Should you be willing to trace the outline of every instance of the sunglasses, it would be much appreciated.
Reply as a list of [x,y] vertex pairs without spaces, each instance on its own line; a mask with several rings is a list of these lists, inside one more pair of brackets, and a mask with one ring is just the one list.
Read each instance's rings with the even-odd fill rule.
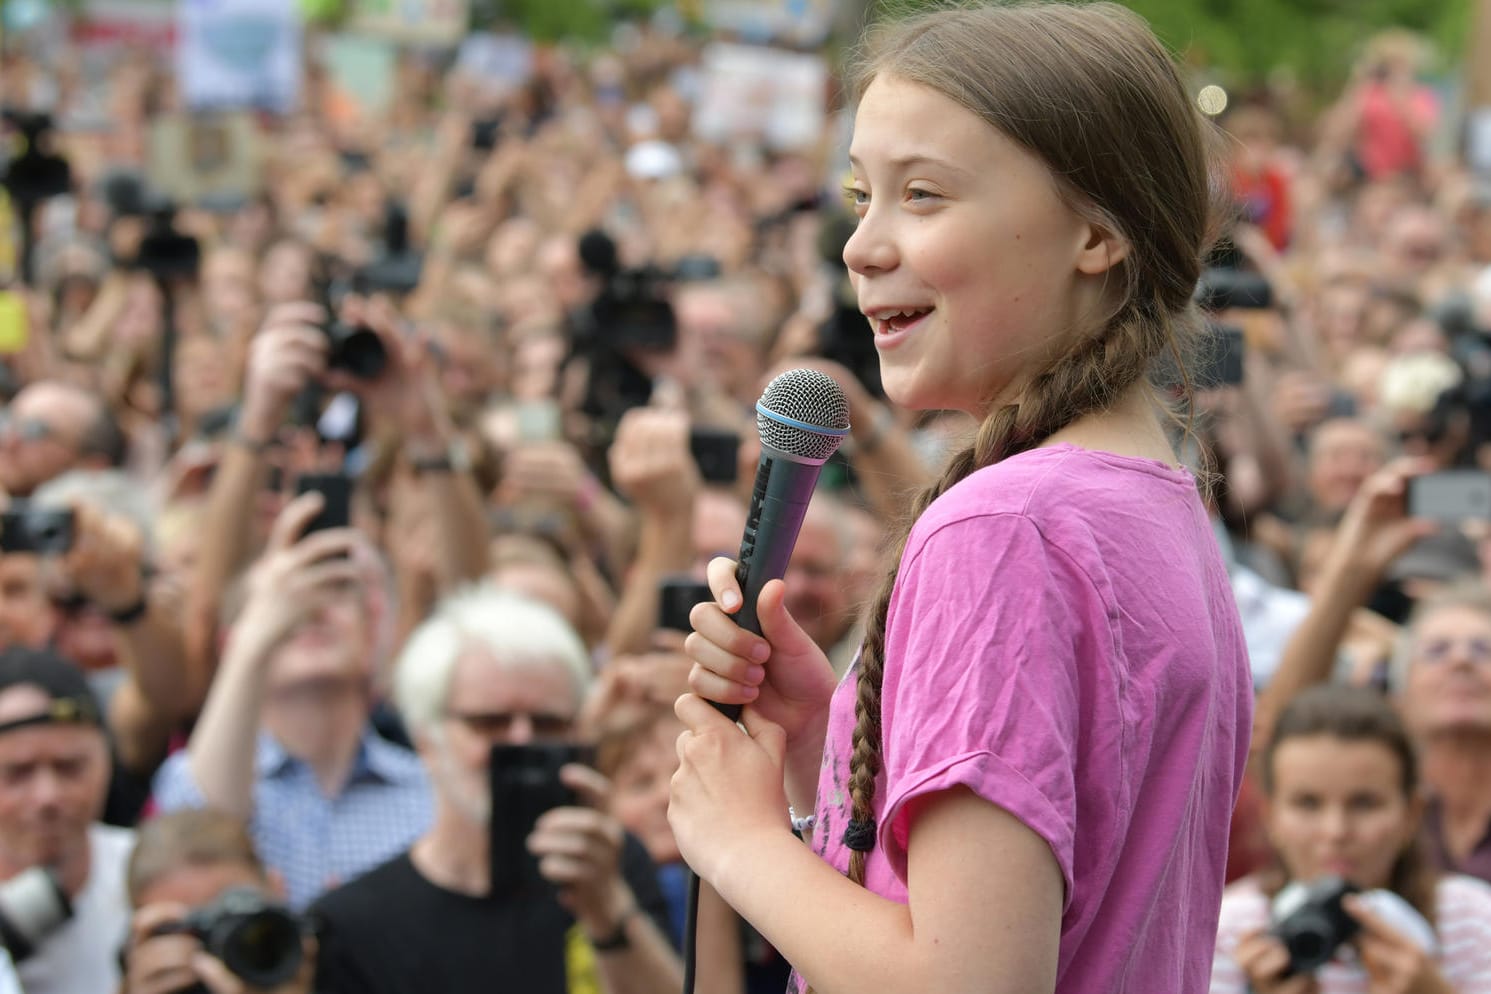
[[460,712],[448,711],[445,716],[464,725],[472,732],[484,738],[497,739],[508,737],[519,718],[526,718],[536,739],[557,739],[567,736],[573,725],[574,720],[571,716],[551,713],[518,711],[508,712]]
[[7,412],[0,412],[0,433],[12,433],[22,441],[40,441],[55,437],[57,433],[49,423],[37,418],[17,418]]

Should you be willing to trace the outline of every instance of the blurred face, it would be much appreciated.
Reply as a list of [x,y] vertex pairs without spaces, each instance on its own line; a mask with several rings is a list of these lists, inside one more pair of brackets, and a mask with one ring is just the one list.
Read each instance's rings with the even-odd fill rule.
[[267,305],[307,299],[310,290],[311,260],[308,248],[293,242],[280,242],[271,248],[263,260],[260,275],[260,292]]
[[42,382],[25,388],[14,399],[0,421],[0,487],[12,496],[29,496],[36,487],[72,468],[78,458],[77,449],[79,439],[91,415],[88,402],[83,396],[58,384]]
[[1320,510],[1337,513],[1345,508],[1367,477],[1381,468],[1385,461],[1385,447],[1383,441],[1371,427],[1356,421],[1338,420],[1325,423],[1318,428],[1311,448],[1309,470],[1309,485],[1311,496]]
[[0,648],[16,645],[36,648],[45,645],[55,632],[59,617],[43,586],[40,561],[37,556],[23,553],[0,554]]
[[366,600],[366,592],[361,585],[348,585],[331,594],[279,649],[270,663],[269,688],[271,699],[287,700],[308,694],[342,691],[351,687],[364,687],[371,674],[373,635]]
[[695,562],[694,573],[697,579],[704,579],[708,563],[711,559],[722,556],[732,558],[737,557],[748,513],[743,504],[735,498],[707,489],[696,498],[693,527]]
[[684,725],[670,715],[660,720],[636,742],[612,779],[612,813],[647,849],[654,863],[663,864],[678,861],[681,857],[667,818],[671,778],[678,766],[676,741]]
[[[98,729],[72,724],[43,724],[0,733],[0,858],[14,870],[75,859],[87,848],[87,828],[101,813],[110,769],[102,734]],[[39,688],[21,685],[0,692],[0,722],[9,722],[46,711],[51,701]]]
[[1061,330],[1083,326],[1076,284],[1078,255],[1088,241],[1088,228],[1059,197],[1055,180],[1041,162],[957,102],[921,85],[882,75],[871,83],[859,106],[851,149],[853,201],[860,221],[844,252],[861,310],[869,316],[886,392],[897,404],[914,409],[954,409],[980,414],[994,398],[1017,394],[1030,374],[1060,346]]
[[1407,673],[1403,704],[1406,718],[1417,734],[1426,736],[1461,733],[1491,734],[1491,618],[1469,606],[1445,607],[1423,617],[1414,630],[1414,650]]
[[134,905],[136,909],[156,903],[176,903],[191,908],[206,906],[231,888],[253,888],[265,893],[274,893],[274,887],[253,867],[238,862],[222,862],[203,865],[183,865],[157,878],[142,888]]
[[490,819],[489,757],[492,746],[499,744],[519,745],[542,741],[569,741],[581,702],[573,677],[560,662],[503,666],[483,650],[465,651],[456,662],[447,696],[446,712],[434,736],[424,737],[418,746],[442,800],[469,820],[482,823]]
[[843,636],[850,619],[843,575],[845,563],[836,525],[810,512],[802,526],[784,577],[787,609],[820,648],[829,649]]
[[1375,741],[1346,741],[1327,734],[1286,739],[1275,751],[1273,759],[1274,791],[1267,804],[1267,827],[1269,838],[1291,878],[1308,881],[1323,875],[1338,875],[1366,889],[1387,887],[1394,863],[1412,840],[1418,826],[1419,806],[1404,795],[1401,764],[1389,746]]

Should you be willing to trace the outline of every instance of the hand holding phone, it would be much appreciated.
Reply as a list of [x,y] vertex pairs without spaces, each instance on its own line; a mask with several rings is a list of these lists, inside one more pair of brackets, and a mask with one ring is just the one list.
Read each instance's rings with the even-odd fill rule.
[[295,491],[297,496],[313,491],[322,495],[323,507],[302,532],[302,536],[309,535],[321,530],[351,527],[350,509],[352,488],[352,479],[348,475],[339,473],[321,474],[301,474],[296,480]]
[[498,744],[492,747],[489,762],[491,813],[489,825],[491,886],[494,894],[526,890],[541,890],[548,887],[539,872],[537,861],[527,847],[527,840],[539,818],[554,808],[580,805],[580,798],[560,780],[559,770],[568,763],[593,764],[592,749],[577,744],[540,741],[518,745]]
[[1406,497],[1406,510],[1410,517],[1427,519],[1455,525],[1472,520],[1491,521],[1491,474],[1476,470],[1451,470],[1412,477],[1407,480]]

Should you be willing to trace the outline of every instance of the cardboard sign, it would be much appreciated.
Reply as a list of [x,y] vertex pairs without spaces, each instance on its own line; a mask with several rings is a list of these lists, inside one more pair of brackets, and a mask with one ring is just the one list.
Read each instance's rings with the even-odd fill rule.
[[436,46],[453,47],[460,43],[469,28],[470,16],[468,0],[360,0],[346,27],[351,31],[388,38],[402,42]]

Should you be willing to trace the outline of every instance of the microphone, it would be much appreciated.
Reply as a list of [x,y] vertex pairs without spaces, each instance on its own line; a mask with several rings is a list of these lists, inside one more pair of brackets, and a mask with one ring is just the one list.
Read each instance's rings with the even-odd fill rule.
[[[735,618],[737,625],[761,635],[756,602],[766,582],[783,577],[823,465],[850,433],[848,400],[835,379],[815,370],[799,368],[782,372],[768,384],[756,406],[761,449],[749,512],[737,560],[736,579],[742,591],[743,603]],[[733,721],[739,718],[741,706],[712,703]]]

